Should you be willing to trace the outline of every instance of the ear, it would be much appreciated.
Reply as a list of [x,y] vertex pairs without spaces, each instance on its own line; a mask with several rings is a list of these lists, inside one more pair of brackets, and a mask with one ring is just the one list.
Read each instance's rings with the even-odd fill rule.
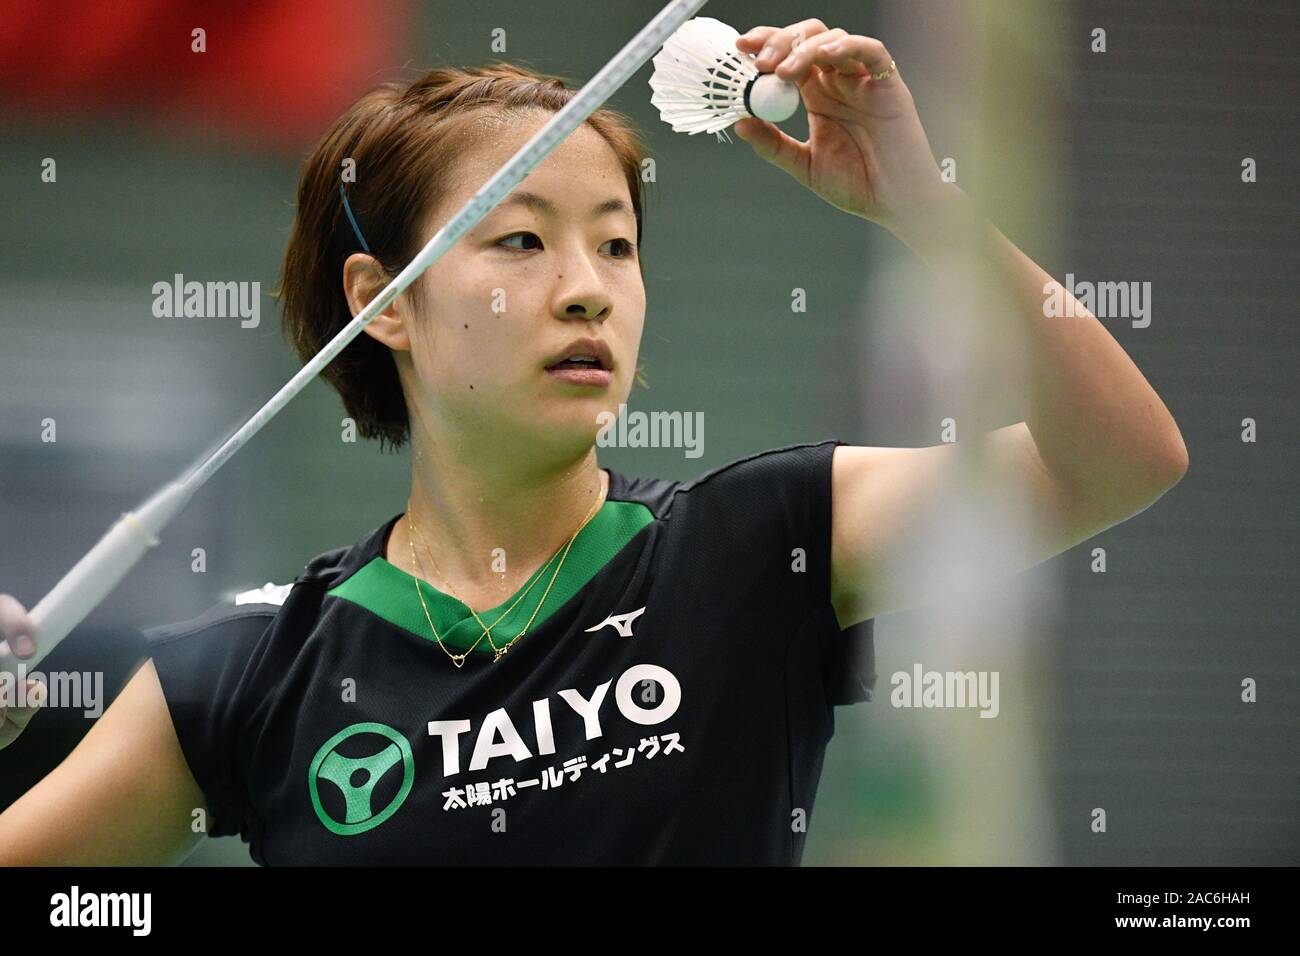
[[[344,290],[352,316],[359,314],[391,281],[376,259],[368,254],[354,253],[346,259],[343,269]],[[408,295],[403,294],[366,325],[363,332],[395,351],[410,351],[411,345],[407,324],[411,318]]]

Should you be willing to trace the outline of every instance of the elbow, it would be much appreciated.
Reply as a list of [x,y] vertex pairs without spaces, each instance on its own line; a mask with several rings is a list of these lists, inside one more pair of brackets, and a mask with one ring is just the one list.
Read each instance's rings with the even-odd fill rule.
[[1129,504],[1125,510],[1125,517],[1129,517],[1147,509],[1180,482],[1186,474],[1189,466],[1188,451],[1176,428],[1164,451],[1146,456],[1141,472],[1131,480],[1131,497],[1125,497]]
[[1158,485],[1158,494],[1163,494],[1179,483],[1187,473],[1189,465],[1189,457],[1186,445],[1179,431],[1175,425],[1169,444],[1169,449],[1161,458],[1162,465],[1155,470],[1159,476]]
[[1188,452],[1182,439],[1176,429],[1163,450],[1157,452],[1153,450],[1141,455],[1140,461],[1131,461],[1127,468],[1099,479],[1089,490],[1081,492],[1077,500],[1088,503],[1082,506],[1091,516],[1091,526],[1098,530],[1110,527],[1145,511],[1182,480],[1189,467]]
[[1071,519],[1080,531],[1079,540],[1083,540],[1142,513],[1182,480],[1189,468],[1189,456],[1181,435],[1175,426],[1163,441],[1148,440],[1140,446],[1127,448],[1113,455],[1105,467],[1095,467],[1085,477],[1071,479],[1052,473],[1063,501],[1067,501]]

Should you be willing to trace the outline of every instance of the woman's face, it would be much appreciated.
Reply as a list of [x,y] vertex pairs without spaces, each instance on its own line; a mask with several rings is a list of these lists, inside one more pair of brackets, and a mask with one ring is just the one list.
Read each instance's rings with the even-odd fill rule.
[[[578,454],[591,447],[601,426],[600,412],[616,413],[632,386],[645,313],[645,293],[638,260],[636,224],[626,179],[614,151],[597,132],[585,124],[563,141],[517,188],[423,275],[423,310],[409,324],[410,366],[404,370],[413,426],[466,446],[459,451],[473,452],[475,443],[490,442],[499,450],[515,447]],[[426,243],[552,114],[532,113],[488,129],[452,170],[450,190],[425,225]],[[578,352],[599,357],[604,373],[551,371],[547,367]],[[575,344],[585,338],[596,345]]]

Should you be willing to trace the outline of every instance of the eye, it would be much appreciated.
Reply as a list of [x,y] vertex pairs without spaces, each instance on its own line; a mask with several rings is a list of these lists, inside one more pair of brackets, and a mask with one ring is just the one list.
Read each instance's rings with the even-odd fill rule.
[[[537,244],[536,248],[540,248],[540,239],[535,234],[528,232],[519,232],[506,237],[498,241],[497,245],[502,245],[516,239],[529,239],[534,240]],[[532,251],[531,249],[525,248],[521,248],[521,251]],[[509,248],[520,248],[516,246],[509,246]]]
[[621,238],[609,240],[609,243],[619,244],[623,250],[621,254],[616,254],[616,258],[631,258],[635,256],[636,252],[636,246],[632,241]]

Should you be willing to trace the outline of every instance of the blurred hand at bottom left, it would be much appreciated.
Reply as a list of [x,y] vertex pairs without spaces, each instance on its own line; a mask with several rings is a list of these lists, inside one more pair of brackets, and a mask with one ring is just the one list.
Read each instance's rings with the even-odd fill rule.
[[[30,677],[25,680],[25,692],[20,697],[13,682],[0,681],[0,751],[12,743],[23,731],[46,700],[46,687],[41,681]],[[11,595],[0,593],[0,641],[6,642],[10,653],[19,660],[28,659],[36,653],[35,626],[23,605]]]

